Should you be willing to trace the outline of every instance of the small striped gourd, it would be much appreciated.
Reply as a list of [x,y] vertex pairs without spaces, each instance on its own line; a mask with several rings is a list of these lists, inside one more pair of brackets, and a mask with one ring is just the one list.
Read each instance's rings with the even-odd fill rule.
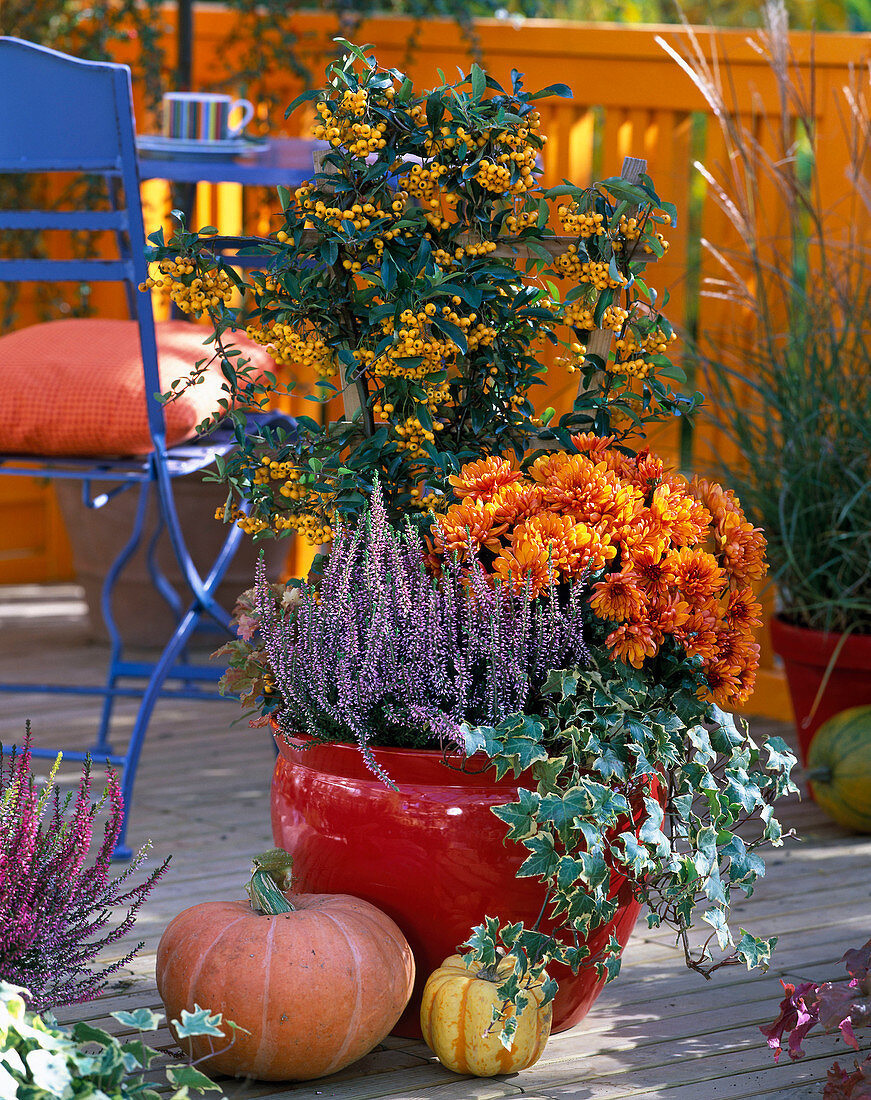
[[531,1066],[540,1058],[550,1034],[552,1017],[552,1001],[542,1006],[543,991],[541,982],[531,985],[526,991],[530,999],[518,1018],[517,1027],[510,1049],[504,1047],[499,1039],[500,1025],[492,1025],[492,1008],[501,1004],[496,991],[512,972],[513,962],[510,956],[503,958],[497,968],[481,968],[480,964],[467,965],[459,954],[448,957],[429,977],[424,989],[421,1007],[421,1025],[424,1039],[443,1065],[457,1073],[486,1077],[517,1072]]
[[820,807],[840,825],[855,832],[871,833],[871,706],[862,706],[845,710],[826,721],[815,734],[808,751],[806,778],[812,783],[814,796]]

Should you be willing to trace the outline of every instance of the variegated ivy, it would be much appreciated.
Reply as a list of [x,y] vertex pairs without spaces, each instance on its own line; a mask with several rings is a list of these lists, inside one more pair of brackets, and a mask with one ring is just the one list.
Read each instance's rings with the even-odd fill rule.
[[[482,749],[491,757],[500,777],[510,772],[523,777],[517,800],[492,811],[507,825],[507,837],[529,851],[518,875],[542,879],[549,899],[536,926],[500,925],[497,913],[474,930],[467,944],[469,957],[486,965],[509,953],[516,957],[515,973],[501,986],[503,1042],[510,1043],[515,1021],[505,1014],[509,1004],[522,1008],[529,977],[542,975],[549,962],[594,967],[610,981],[620,969],[620,947],[615,938],[594,958],[582,941],[613,918],[618,903],[610,896],[613,876],[627,875],[636,896],[647,905],[648,926],[671,925],[685,953],[688,966],[707,976],[723,965],[742,962],[749,967],[766,966],[777,938],[762,939],[742,930],[737,938],[727,923],[734,888],[749,896],[765,867],[758,850],[765,844],[780,845],[784,835],[771,807],[778,797],[796,789],[789,776],[795,759],[781,738],[769,738],[760,746],[725,713],[698,698],[699,674],[687,661],[663,655],[654,673],[611,660],[594,648],[591,666],[552,673],[544,686],[542,717],[515,714],[494,728],[466,729],[467,752]],[[699,919],[706,927],[702,938],[691,942],[690,931]],[[555,935],[539,927],[543,916],[556,922]],[[547,996],[553,997],[557,983],[547,980]]]
[[[153,1063],[161,1053],[143,1043],[143,1033],[157,1031],[164,1017],[146,1008],[110,1013],[125,1028],[134,1030],[134,1035],[124,1041],[81,1020],[71,1027],[58,1027],[50,1016],[42,1017],[26,1009],[28,990],[0,981],[0,1100],[56,1100],[74,1097],[78,1100],[190,1100],[191,1094],[223,1090],[191,1064],[162,1064],[163,1082],[155,1078]],[[231,1045],[238,1025],[195,1005],[194,1013],[183,1009],[180,1020],[171,1021],[178,1039],[202,1035],[216,1036]]]

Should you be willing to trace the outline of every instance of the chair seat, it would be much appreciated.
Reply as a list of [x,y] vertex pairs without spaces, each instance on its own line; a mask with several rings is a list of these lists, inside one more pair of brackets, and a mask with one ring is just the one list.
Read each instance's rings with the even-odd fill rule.
[[[132,320],[65,319],[34,325],[0,337],[0,362],[3,372],[4,396],[0,406],[0,453],[49,456],[118,456],[150,454],[152,447],[148,426],[138,323]],[[210,330],[184,321],[165,321],[155,325],[161,392],[168,392],[173,381],[187,377],[197,362],[211,357],[213,346],[202,343]],[[173,447],[193,437],[197,426],[218,410],[220,399],[227,397],[220,368],[208,367],[201,381],[165,407],[167,445]],[[232,339],[257,374],[274,369],[274,363],[264,349],[238,333]]]

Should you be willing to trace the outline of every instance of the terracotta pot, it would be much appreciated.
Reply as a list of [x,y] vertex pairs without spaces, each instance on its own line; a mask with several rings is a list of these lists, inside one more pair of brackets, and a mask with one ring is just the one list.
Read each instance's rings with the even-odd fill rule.
[[[464,941],[485,915],[533,924],[541,909],[545,893],[539,880],[514,877],[527,852],[520,844],[504,842],[505,827],[489,809],[513,800],[519,782],[508,775],[498,782],[482,756],[482,770],[475,771],[475,757],[466,763],[467,771],[457,770],[459,758],[450,767],[440,751],[376,749],[373,754],[399,789],[392,792],[367,769],[355,745],[327,744],[302,749],[303,737],[290,743],[278,736],[279,750],[272,785],[272,820],[275,843],[293,853],[297,889],[302,892],[350,893],[371,902],[391,916],[406,936],[416,959],[417,974],[414,995],[393,1033],[413,1037],[421,1036],[418,1015],[422,988],[429,974]],[[586,1015],[605,983],[590,968],[573,975],[566,967],[551,968],[559,988],[554,1007],[554,1031],[566,1030]],[[594,953],[605,945],[612,931],[624,947],[641,908],[622,876],[615,885],[621,905],[615,918],[586,941]]]
[[843,637],[839,634],[820,632],[789,624],[778,618],[772,618],[770,624],[773,649],[782,659],[793,706],[802,762],[806,762],[808,749],[818,728],[828,719],[848,708],[871,704],[871,634],[849,634],[840,649],[813,717],[810,714],[831,661]]

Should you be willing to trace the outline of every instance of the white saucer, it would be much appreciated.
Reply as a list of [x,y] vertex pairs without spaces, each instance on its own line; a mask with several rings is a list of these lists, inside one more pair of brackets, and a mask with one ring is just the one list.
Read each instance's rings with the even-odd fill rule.
[[241,155],[263,152],[269,145],[268,139],[258,139],[241,136],[227,139],[216,140],[170,138],[162,135],[142,135],[136,138],[137,149],[140,153],[167,158],[179,157],[230,158]]

